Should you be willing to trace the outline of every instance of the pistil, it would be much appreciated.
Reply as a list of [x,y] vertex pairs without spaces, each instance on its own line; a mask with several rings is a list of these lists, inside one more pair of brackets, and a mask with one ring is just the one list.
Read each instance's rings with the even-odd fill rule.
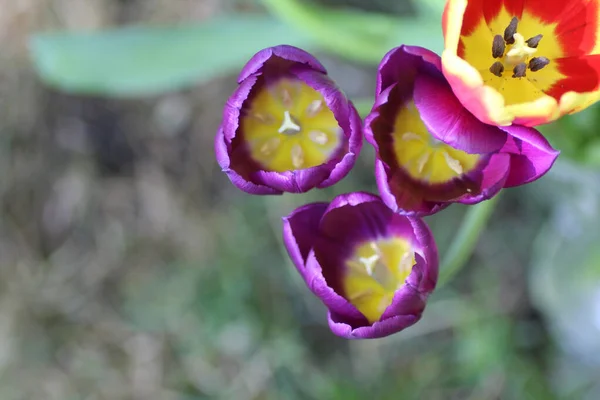
[[283,120],[278,132],[282,134],[290,135],[298,133],[301,131],[301,127],[294,120],[289,111],[285,110]]

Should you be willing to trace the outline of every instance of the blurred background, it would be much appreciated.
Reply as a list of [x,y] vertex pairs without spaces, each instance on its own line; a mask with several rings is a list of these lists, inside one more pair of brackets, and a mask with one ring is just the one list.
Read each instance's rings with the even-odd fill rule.
[[[0,369],[0,400],[203,399],[600,399],[600,111],[597,106],[543,128],[562,155],[550,174],[532,185],[504,191],[470,258],[459,274],[432,295],[422,321],[408,330],[381,340],[349,341],[333,336],[326,325],[326,309],[309,292],[289,262],[282,244],[280,218],[298,205],[355,190],[376,191],[372,170],[373,152],[366,146],[353,172],[336,187],[295,196],[253,197],[236,190],[215,163],[212,143],[224,103],[236,86],[236,71],[258,49],[281,43],[295,44],[316,53],[345,92],[366,113],[371,105],[377,63],[387,50],[402,43],[423,45],[440,52],[442,1],[276,0],[0,0]],[[456,205],[429,219],[444,259],[467,208]]]

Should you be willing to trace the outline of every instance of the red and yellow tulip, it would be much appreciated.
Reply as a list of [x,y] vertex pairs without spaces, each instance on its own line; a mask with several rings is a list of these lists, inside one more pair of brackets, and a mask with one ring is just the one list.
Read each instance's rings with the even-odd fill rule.
[[448,0],[443,17],[443,27],[445,47],[442,57],[443,71],[455,94],[464,106],[483,122],[495,125],[521,124],[527,126],[534,126],[552,121],[563,115],[581,111],[600,99],[600,41],[598,37],[600,25],[600,0],[497,0]]

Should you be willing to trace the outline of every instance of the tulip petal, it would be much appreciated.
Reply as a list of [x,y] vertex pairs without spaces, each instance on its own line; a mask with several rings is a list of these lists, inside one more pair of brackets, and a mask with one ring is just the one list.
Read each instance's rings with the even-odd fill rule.
[[309,53],[301,49],[288,45],[280,45],[261,50],[253,56],[243,68],[238,77],[238,83],[241,83],[252,75],[260,72],[267,62],[272,63],[269,67],[270,71],[265,71],[266,74],[275,74],[286,71],[292,63],[297,63],[304,64],[317,71],[326,74],[327,72],[324,66],[313,56]]
[[475,204],[493,197],[503,188],[510,172],[511,158],[510,154],[500,153],[492,155],[487,166],[483,171],[483,179],[481,184],[482,190],[478,195],[472,196],[467,196],[461,200],[461,203],[468,204]]
[[220,127],[215,137],[215,152],[217,161],[223,172],[225,172],[232,183],[241,190],[247,193],[257,195],[275,195],[282,194],[282,191],[269,186],[267,186],[255,183],[243,177],[234,169],[230,168],[230,160],[228,147],[224,135],[223,131]]
[[369,326],[363,326],[355,327],[347,322],[346,318],[330,310],[328,317],[328,321],[331,331],[338,336],[349,339],[372,339],[385,337],[402,330],[415,324],[420,319],[421,315],[400,315],[389,318],[385,320],[376,322]]
[[447,83],[442,79],[429,75],[421,74],[415,79],[414,94],[414,101],[422,119],[431,134],[448,145],[471,154],[491,153],[500,149],[506,141],[506,134],[495,126],[483,124],[462,106]]
[[559,154],[539,132],[534,129],[516,125],[502,128],[509,134],[509,138],[502,151],[511,155],[510,166],[510,172],[503,187],[510,187],[525,184],[534,181],[544,175],[553,165]]
[[306,271],[306,262],[311,249],[317,236],[320,221],[328,205],[327,203],[312,203],[303,206],[295,210],[288,216],[283,218],[283,240],[288,253],[294,264],[302,276],[305,277]]

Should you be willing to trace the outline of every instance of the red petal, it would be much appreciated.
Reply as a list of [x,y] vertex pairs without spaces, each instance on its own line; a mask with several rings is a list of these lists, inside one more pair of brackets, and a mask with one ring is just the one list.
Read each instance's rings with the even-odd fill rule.
[[592,0],[584,8],[578,1],[567,2],[563,3],[564,7],[563,12],[555,17],[560,19],[556,31],[557,37],[561,45],[566,57],[571,56],[579,56],[588,54],[592,51],[596,44],[596,38],[598,30],[598,4],[597,0]]
[[554,98],[559,99],[565,93],[569,91],[573,91],[581,93],[593,91],[597,89],[599,85],[600,65],[600,55],[596,54],[578,58],[564,58],[552,60],[553,63],[557,63],[559,72],[567,77],[555,83],[546,93]]

